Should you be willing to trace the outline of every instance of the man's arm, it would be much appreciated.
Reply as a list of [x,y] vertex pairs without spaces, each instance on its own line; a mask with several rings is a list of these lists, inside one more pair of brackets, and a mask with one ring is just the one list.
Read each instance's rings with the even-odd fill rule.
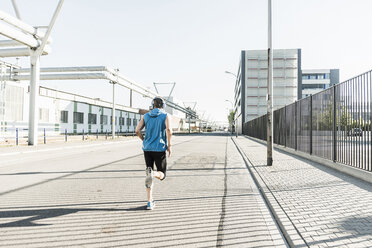
[[144,140],[144,138],[141,131],[145,126],[144,120],[144,116],[143,119],[142,117],[136,128],[136,133],[138,137],[142,140]]
[[171,155],[171,143],[172,131],[169,118],[167,114],[167,116],[165,122],[166,127],[167,141],[168,146],[167,144],[168,157],[169,156]]

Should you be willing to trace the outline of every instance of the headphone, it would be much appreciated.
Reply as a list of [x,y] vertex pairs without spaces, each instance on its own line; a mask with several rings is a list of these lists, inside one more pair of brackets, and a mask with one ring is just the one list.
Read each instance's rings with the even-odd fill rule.
[[161,103],[160,109],[161,108],[165,108],[166,106],[165,102],[164,101],[161,97],[155,97],[152,101],[152,103],[151,103],[153,110],[155,108],[154,103],[155,105],[155,101],[160,101]]

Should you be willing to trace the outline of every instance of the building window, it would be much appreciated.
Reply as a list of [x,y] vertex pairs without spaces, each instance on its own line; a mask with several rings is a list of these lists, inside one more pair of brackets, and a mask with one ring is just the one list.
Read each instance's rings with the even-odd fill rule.
[[97,124],[97,116],[96,114],[88,113],[88,124]]
[[[24,89],[21,87],[9,85],[6,85],[5,92],[5,98],[4,98],[0,97],[0,115],[5,115],[5,120],[12,121],[19,121],[23,120],[24,97]],[[3,93],[0,89],[0,94],[4,94]],[[4,100],[5,99],[5,102],[3,102]]]
[[319,76],[318,74],[318,79],[325,79],[325,74],[320,74]]
[[68,123],[68,111],[61,111],[60,114],[61,112],[60,122],[63,123]]
[[127,120],[127,125],[128,127],[131,126],[131,121],[132,119],[128,117]]
[[49,122],[49,109],[44,108],[40,108],[39,111],[39,121],[44,122]]
[[328,73],[325,74],[325,79],[330,79],[330,74]]
[[302,89],[323,89],[327,88],[328,85],[326,84],[303,84],[302,87]]
[[119,125],[125,125],[125,121],[124,117],[119,117]]
[[137,126],[137,119],[133,119],[133,126]]
[[101,125],[107,125],[107,116],[105,115],[101,115],[100,117],[100,121]]
[[83,124],[84,122],[84,113],[80,112],[74,112],[73,115],[73,123],[78,124]]
[[[113,117],[111,115],[110,122],[111,126],[112,124]],[[116,126],[118,122],[117,121],[117,117],[115,117],[115,124]]]

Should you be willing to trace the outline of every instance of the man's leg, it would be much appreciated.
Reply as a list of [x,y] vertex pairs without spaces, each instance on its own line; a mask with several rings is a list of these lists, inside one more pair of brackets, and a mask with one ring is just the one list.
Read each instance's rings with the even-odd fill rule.
[[147,200],[148,202],[152,202],[153,201],[152,196],[152,187],[146,189],[147,193]]
[[154,158],[154,160],[157,170],[154,175],[157,179],[162,180],[164,180],[166,176],[167,164],[166,157],[166,153],[164,152],[157,152]]
[[145,151],[144,154],[146,165],[146,178],[145,183],[147,195],[147,200],[148,202],[152,202],[152,190],[153,186],[152,177],[155,176],[153,169],[154,162],[154,158],[153,158],[151,153]]
[[164,179],[164,173],[160,171],[154,171],[154,177],[160,180]]

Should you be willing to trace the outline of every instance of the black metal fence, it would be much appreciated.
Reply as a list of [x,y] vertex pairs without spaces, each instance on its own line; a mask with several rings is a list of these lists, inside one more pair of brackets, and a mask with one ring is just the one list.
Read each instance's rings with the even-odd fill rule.
[[[372,172],[372,149],[371,145],[372,135],[372,128],[371,124],[372,118],[372,70],[365,73],[313,95],[295,102],[282,108],[275,110],[273,115],[274,135],[274,143],[330,160],[348,165]],[[263,115],[244,124],[243,133],[259,139],[266,140],[267,130],[267,116]]]

